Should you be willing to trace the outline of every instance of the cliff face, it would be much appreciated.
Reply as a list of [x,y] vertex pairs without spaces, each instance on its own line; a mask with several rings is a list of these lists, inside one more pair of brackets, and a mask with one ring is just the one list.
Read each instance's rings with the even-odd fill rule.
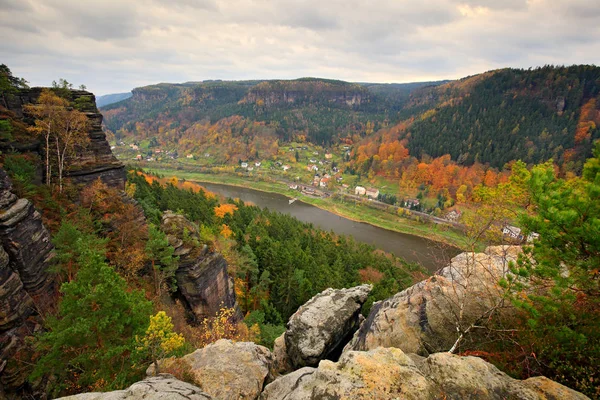
[[237,308],[235,293],[227,271],[227,262],[220,253],[210,251],[206,245],[201,245],[196,226],[180,215],[168,212],[163,216],[161,229],[168,234],[169,243],[175,248],[175,255],[179,257],[179,264],[176,274],[177,284],[180,292],[186,301],[188,306],[198,321],[208,317],[213,317],[221,307]]
[[301,80],[291,81],[269,81],[261,83],[251,89],[243,101],[251,103],[261,104],[267,107],[284,104],[309,103],[331,104],[351,107],[358,106],[369,101],[370,97],[368,90],[361,86],[344,82],[320,80]]
[[54,292],[54,281],[48,271],[53,254],[53,247],[50,241],[50,236],[43,224],[39,213],[27,199],[19,198],[11,192],[12,186],[4,170],[0,169],[0,341],[0,397],[5,395],[4,391],[20,387],[26,382],[28,371],[18,360],[26,356],[25,338],[40,328],[37,305],[48,306],[52,303],[51,297]]
[[[125,181],[125,174],[124,165],[114,157],[101,126],[103,117],[99,112],[95,103],[95,96],[90,92],[79,90],[71,90],[71,97],[73,102],[80,102],[82,110],[91,121],[91,129],[89,133],[90,143],[86,148],[78,153],[78,157],[72,163],[67,172],[67,177],[77,184],[87,184],[99,178],[109,186],[124,189]],[[32,88],[21,91],[18,95],[7,96],[8,110],[13,112],[19,118],[24,118],[26,122],[30,122],[23,112],[24,105],[36,102],[43,88]],[[26,142],[2,144],[0,150],[8,150],[14,148],[35,151],[41,154],[43,150],[38,139],[33,137]]]

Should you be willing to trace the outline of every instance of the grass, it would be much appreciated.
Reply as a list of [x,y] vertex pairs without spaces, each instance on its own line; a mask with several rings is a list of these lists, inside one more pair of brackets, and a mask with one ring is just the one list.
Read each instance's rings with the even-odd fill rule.
[[290,197],[295,197],[307,203],[355,221],[368,223],[375,226],[397,232],[423,237],[445,243],[462,249],[466,247],[466,239],[464,235],[447,227],[432,223],[424,223],[395,215],[363,205],[351,202],[329,198],[325,199],[304,195],[297,191],[289,189],[286,185],[280,182],[269,182],[260,180],[229,175],[206,174],[160,167],[146,167],[145,170],[151,173],[167,176],[176,176],[190,181],[216,183],[234,186],[247,187],[250,180],[252,189],[268,192],[281,194]]

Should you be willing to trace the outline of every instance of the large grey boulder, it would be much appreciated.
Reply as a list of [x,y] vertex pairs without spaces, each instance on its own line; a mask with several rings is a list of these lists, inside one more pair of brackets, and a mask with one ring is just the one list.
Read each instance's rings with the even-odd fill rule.
[[315,296],[302,306],[290,317],[284,336],[286,351],[290,363],[295,369],[307,366],[316,366],[321,360],[331,356],[337,352],[341,353],[341,349],[358,327],[361,321],[360,310],[372,288],[371,284],[345,289],[327,289]]
[[536,400],[565,399],[583,400],[588,397],[545,378],[534,378],[524,381],[516,380],[503,373],[492,365],[476,357],[461,357],[447,353],[434,354],[425,359],[414,355],[408,355],[396,348],[378,348],[367,352],[350,351],[343,354],[337,363],[327,360],[322,360],[317,368],[305,367],[282,377],[267,385],[261,396],[261,400],[352,399],[491,399],[495,400],[516,399]]
[[509,273],[509,263],[516,260],[521,251],[519,246],[491,246],[482,253],[462,253],[452,259],[450,264],[435,275],[385,300],[374,304],[369,315],[345,350],[369,350],[380,346],[401,348],[404,352],[425,355],[437,352],[450,350],[462,332],[468,331],[469,327],[475,323],[483,323],[486,319],[497,315],[507,317],[514,310],[503,295],[505,289],[498,285],[499,280]]
[[[205,392],[217,399],[225,400],[256,399],[262,391],[263,387],[273,379],[272,364],[272,355],[268,349],[250,342],[239,342],[235,343],[230,340],[223,339],[178,359],[169,359],[161,361],[161,370],[168,371],[171,365],[177,365],[181,368],[182,364],[187,367],[191,381]],[[150,366],[147,373],[153,375],[155,366]]]
[[160,374],[159,376],[151,377],[136,383],[124,390],[101,393],[87,393],[71,396],[64,397],[58,400],[210,400],[214,398],[202,392],[200,388],[185,382],[180,381],[168,374]]

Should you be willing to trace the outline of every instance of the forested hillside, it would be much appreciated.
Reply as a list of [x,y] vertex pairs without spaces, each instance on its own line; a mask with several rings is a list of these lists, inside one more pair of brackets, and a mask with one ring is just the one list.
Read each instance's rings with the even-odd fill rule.
[[[583,66],[547,67],[526,70],[508,69],[492,71],[455,81],[402,84],[351,83],[340,81],[310,78],[287,81],[209,81],[180,84],[160,84],[134,89],[132,98],[104,107],[105,125],[118,138],[151,139],[158,146],[170,146],[180,151],[202,153],[210,151],[225,155],[216,159],[216,163],[232,163],[242,159],[269,157],[278,154],[274,143],[305,142],[327,147],[341,143],[355,146],[350,169],[388,175],[371,162],[365,167],[364,160],[357,164],[358,146],[402,145],[419,161],[448,154],[458,165],[469,166],[479,163],[500,169],[508,162],[519,159],[531,164],[552,158],[568,171],[580,172],[584,158],[590,155],[593,140],[600,136],[599,123],[600,67]],[[395,131],[384,139],[381,132]],[[244,145],[235,147],[233,141]]]
[[411,154],[417,156],[424,154],[437,157],[448,154],[461,164],[471,165],[475,162],[488,163],[492,166],[500,168],[508,161],[519,159],[528,163],[538,163],[551,158],[558,162],[581,162],[591,151],[593,139],[600,135],[597,125],[600,121],[598,97],[600,93],[600,68],[589,66],[574,66],[566,68],[545,67],[533,70],[504,69],[450,83],[431,90],[415,94],[412,103],[405,109],[421,111],[419,104],[428,103],[435,106],[426,111],[407,131],[408,147]]

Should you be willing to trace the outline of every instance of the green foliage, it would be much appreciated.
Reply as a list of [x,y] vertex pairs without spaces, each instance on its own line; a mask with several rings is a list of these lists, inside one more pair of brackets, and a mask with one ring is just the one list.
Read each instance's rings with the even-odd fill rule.
[[248,314],[244,319],[244,323],[250,328],[256,324],[258,324],[260,331],[260,335],[259,344],[260,344],[270,349],[273,349],[274,342],[279,336],[285,332],[285,325],[281,324],[273,324],[266,322],[265,317],[265,312],[260,310],[256,310]]
[[[59,280],[63,282],[69,282],[74,279],[80,267],[79,262],[85,253],[90,251],[96,254],[105,255],[106,251],[105,247],[108,239],[102,239],[92,233],[86,232],[81,230],[74,224],[65,219],[62,222],[57,232],[53,235],[52,242],[55,247],[56,253],[52,270],[59,275]],[[91,222],[88,214],[88,219],[81,212],[78,216],[79,226],[83,222]],[[89,229],[94,226],[88,226]]]
[[12,74],[11,70],[4,64],[0,64],[0,95],[11,94],[16,93],[19,89],[28,88],[27,82],[25,79],[16,77]]
[[527,252],[528,257],[521,258],[517,274],[529,278],[530,287],[525,297],[517,296],[514,302],[528,314],[528,325],[533,337],[531,344],[540,362],[540,373],[594,397],[599,396],[598,385],[600,374],[597,367],[600,363],[600,332],[598,325],[600,314],[600,171],[597,164],[600,157],[600,143],[596,143],[595,156],[585,164],[584,177],[570,180],[557,179],[551,165],[539,165],[532,170],[529,185],[536,214],[523,216],[522,221],[529,231],[539,233],[539,238]]
[[35,179],[36,171],[35,165],[31,159],[26,156],[19,154],[8,154],[4,156],[3,167],[8,174],[16,188],[17,193],[22,196],[25,196],[32,193],[35,189],[35,185],[33,183]]
[[47,331],[37,336],[37,348],[44,354],[39,360],[30,378],[34,380],[46,374],[53,375],[53,394],[67,392],[94,389],[108,390],[125,387],[143,376],[144,365],[136,365],[131,355],[136,345],[135,335],[143,335],[148,325],[148,318],[152,311],[151,303],[146,300],[141,292],[129,290],[125,281],[104,260],[104,254],[89,249],[83,250],[77,261],[81,265],[75,280],[61,286],[62,299],[59,305],[58,315],[47,319],[46,327]]
[[149,236],[145,248],[148,259],[151,260],[152,264],[156,293],[160,294],[164,285],[166,285],[169,291],[173,292],[177,290],[175,275],[178,266],[177,262],[179,258],[174,256],[174,248],[168,243],[167,235],[154,225],[150,223],[148,232]]
[[0,120],[0,140],[5,140],[9,141],[13,139],[12,132],[13,129],[10,120],[7,120],[4,119]]

